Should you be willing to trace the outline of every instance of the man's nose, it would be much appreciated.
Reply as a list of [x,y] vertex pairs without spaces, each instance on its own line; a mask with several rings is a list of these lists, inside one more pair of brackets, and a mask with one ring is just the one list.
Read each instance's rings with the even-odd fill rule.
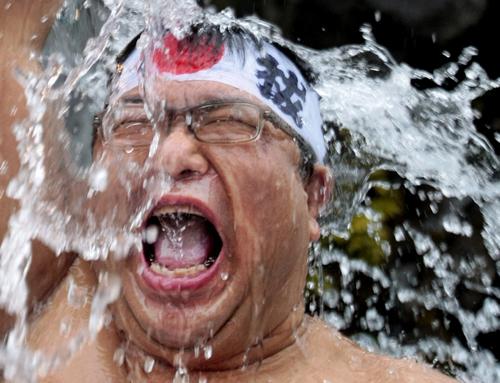
[[162,170],[168,172],[171,177],[175,180],[177,180],[204,175],[208,171],[209,165],[208,161],[200,150],[200,142],[190,133],[186,127],[177,127],[170,132],[167,136],[161,138],[156,156],[157,157],[156,164]]

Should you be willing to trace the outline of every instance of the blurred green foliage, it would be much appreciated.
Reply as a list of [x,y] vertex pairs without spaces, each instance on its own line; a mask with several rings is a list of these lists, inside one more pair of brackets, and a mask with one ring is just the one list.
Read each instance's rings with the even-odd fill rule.
[[[377,170],[369,177],[369,181],[373,183],[370,192],[370,197],[365,200],[363,204],[362,211],[353,216],[349,227],[347,238],[335,235],[331,235],[322,237],[320,243],[323,248],[330,248],[334,247],[343,251],[351,258],[363,260],[369,264],[374,266],[383,264],[389,255],[386,246],[393,236],[394,222],[402,217],[404,213],[404,193],[399,189],[392,188],[389,182],[389,178],[386,171],[382,170]],[[387,186],[382,186],[383,182],[379,181],[387,182]]]

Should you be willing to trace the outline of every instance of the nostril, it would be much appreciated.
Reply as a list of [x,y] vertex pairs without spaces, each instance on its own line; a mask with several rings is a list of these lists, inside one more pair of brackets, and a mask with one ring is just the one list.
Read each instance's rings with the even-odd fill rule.
[[190,169],[186,169],[182,171],[181,171],[176,178],[180,179],[184,179],[193,177],[198,174],[198,172]]

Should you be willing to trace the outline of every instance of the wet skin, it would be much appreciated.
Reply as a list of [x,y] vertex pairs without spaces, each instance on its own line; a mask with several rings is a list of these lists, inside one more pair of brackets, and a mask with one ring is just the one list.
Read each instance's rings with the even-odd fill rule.
[[[452,380],[427,367],[408,360],[398,360],[364,351],[336,331],[319,320],[306,316],[291,338],[288,329],[284,328],[279,343],[287,345],[271,356],[263,360],[261,364],[253,364],[244,369],[239,368],[214,371],[191,371],[190,375],[191,381],[198,382],[205,378],[210,382],[305,382],[315,383],[327,381],[336,382],[370,382],[375,383],[392,382],[396,383],[405,382],[425,383],[429,382],[451,382]],[[128,360],[120,367],[114,360],[115,350],[124,344],[114,325],[110,325],[104,328],[94,341],[86,342],[80,350],[66,364],[41,381],[46,382],[65,382],[69,381],[84,382],[168,382],[173,380],[174,370],[164,364],[156,363],[151,374],[145,374],[143,370],[145,354],[138,349],[129,348]],[[81,306],[67,306],[67,279],[52,296],[52,306],[34,322],[30,339],[32,347],[50,352],[58,350],[80,331],[87,331],[92,293],[88,294],[87,302]],[[79,288],[90,292],[97,282],[92,266],[79,260],[71,267],[69,275],[74,278]],[[62,336],[59,325],[64,321],[68,322],[68,317],[72,324],[70,330]],[[277,339],[280,334],[275,332]]]
[[[61,284],[56,283],[67,266],[55,268],[49,287],[57,286],[45,306],[31,323],[28,344],[48,355],[65,347],[70,339],[88,327],[91,303],[99,272],[108,271],[120,275],[124,290],[112,308],[113,320],[99,332],[95,339],[87,340],[72,358],[41,381],[54,382],[150,381],[172,381],[176,356],[183,345],[182,361],[192,369],[191,379],[195,381],[201,376],[217,382],[251,381],[298,382],[322,382],[326,379],[333,382],[444,382],[450,380],[427,368],[408,361],[399,361],[365,352],[318,320],[304,316],[302,293],[305,281],[307,248],[310,241],[318,238],[317,214],[327,195],[319,192],[329,184],[325,168],[317,166],[310,183],[304,184],[298,173],[299,150],[288,136],[270,126],[266,127],[261,138],[256,142],[228,147],[198,143],[180,123],[164,136],[143,178],[171,175],[172,189],[150,190],[142,188],[141,178],[130,181],[134,191],[130,200],[120,180],[112,176],[107,191],[93,208],[104,217],[112,206],[122,206],[123,220],[137,207],[150,198],[162,198],[173,206],[193,204],[212,213],[224,242],[224,254],[218,266],[220,272],[228,272],[229,278],[225,281],[217,275],[200,288],[180,294],[172,292],[157,294],[149,290],[140,277],[141,257],[135,249],[125,261],[110,260],[104,264],[90,264],[77,259]],[[208,98],[221,97],[249,98],[242,91],[218,84],[159,83],[154,94],[168,100],[172,108],[196,105]],[[95,158],[112,173],[123,172],[124,155],[109,150],[101,141],[96,143]],[[192,345],[212,332],[212,358],[195,357]],[[75,281],[79,291],[88,297],[80,304],[68,304],[67,292],[70,281]],[[53,269],[50,252],[35,251],[35,257],[45,269]],[[157,361],[151,375],[143,373],[144,357],[151,354]],[[38,13],[31,18],[20,12],[27,25],[40,29]],[[127,350],[124,364],[116,363],[116,349],[125,345]],[[10,159],[16,159],[14,145],[4,145],[1,154]],[[2,124],[2,142],[14,141]],[[241,368],[244,354],[249,347],[246,370]],[[9,121],[8,112],[2,108],[1,121]],[[13,209],[12,202],[5,200],[4,209]],[[17,89],[13,81],[4,89]],[[33,289],[37,290],[37,279],[33,277]],[[257,337],[263,342],[254,347]],[[15,174],[14,165],[8,176]],[[24,3],[26,10],[34,10]]]
[[[329,179],[325,168],[318,166],[310,184],[305,188],[298,172],[300,153],[290,137],[267,122],[258,141],[243,144],[227,145],[208,144],[197,141],[182,123],[174,125],[168,135],[162,135],[159,147],[152,160],[149,177],[160,177],[167,172],[172,178],[172,188],[161,192],[159,198],[175,209],[188,205],[208,210],[223,241],[221,256],[216,264],[217,274],[201,287],[189,290],[158,292],[148,287],[138,272],[142,264],[141,255],[135,252],[123,263],[108,262],[105,268],[117,271],[123,283],[123,295],[116,307],[117,322],[141,348],[173,365],[179,348],[186,347],[182,363],[193,368],[233,368],[241,365],[245,351],[259,340],[272,337],[273,330],[284,326],[293,328],[300,322],[302,314],[302,294],[305,281],[307,248],[310,241],[319,237],[319,231],[316,216],[322,200],[319,191]],[[165,100],[171,108],[178,109],[201,104],[216,97],[226,99],[245,100],[257,103],[250,95],[229,86],[207,82],[165,82],[155,90],[155,95]],[[96,153],[112,172],[120,171],[124,157],[98,143]],[[190,348],[208,338],[214,354],[207,362],[203,357],[196,358]],[[146,195],[156,191],[144,190],[142,178],[134,180],[137,196],[141,188]],[[122,98],[134,97],[134,90]],[[224,272],[229,276],[226,281],[221,276]],[[263,356],[276,350],[264,350]]]
[[[302,292],[305,281],[307,245],[320,235],[316,217],[324,198],[320,192],[329,180],[325,169],[317,165],[310,183],[304,184],[298,173],[299,152],[292,140],[282,132],[268,125],[258,141],[242,145],[222,146],[197,142],[182,124],[178,124],[162,136],[159,147],[144,177],[160,177],[166,171],[172,178],[172,188],[162,191],[143,189],[143,178],[133,179],[134,203],[140,204],[151,193],[177,207],[189,203],[204,207],[213,214],[224,243],[220,272],[227,272],[230,278],[225,281],[217,276],[199,289],[158,293],[149,289],[141,278],[141,255],[134,250],[124,262],[109,261],[104,264],[77,263],[69,273],[81,288],[90,292],[95,284],[95,271],[107,271],[119,274],[123,284],[123,293],[113,307],[115,321],[100,332],[96,340],[88,344],[62,369],[46,381],[74,379],[85,366],[93,366],[93,374],[121,381],[126,374],[132,381],[162,381],[173,378],[177,355],[191,371],[192,380],[203,376],[211,381],[280,381],[315,382],[336,378],[343,382],[376,381],[446,381],[445,377],[413,363],[396,361],[364,352],[318,320],[304,316]],[[70,338],[86,327],[91,299],[83,307],[68,307],[66,282],[56,293],[52,303],[33,325],[31,339],[36,348],[57,350],[55,338]],[[216,94],[227,99],[232,97],[257,102],[239,90],[217,83],[166,83],[155,91],[177,109],[202,103]],[[101,142],[97,142],[95,157],[112,172],[121,172],[125,155],[109,149]],[[192,347],[200,338],[210,338],[208,343],[213,349],[212,357],[196,356]],[[113,360],[116,348],[125,346],[125,363],[120,367]],[[146,356],[155,356],[156,363],[150,375],[143,371]],[[59,323],[73,320],[69,335],[61,336]],[[118,182],[107,187],[113,191],[123,189]],[[244,353],[247,349],[247,369],[242,370]],[[254,346],[256,338],[261,338],[261,345]],[[133,91],[123,97],[135,96]]]

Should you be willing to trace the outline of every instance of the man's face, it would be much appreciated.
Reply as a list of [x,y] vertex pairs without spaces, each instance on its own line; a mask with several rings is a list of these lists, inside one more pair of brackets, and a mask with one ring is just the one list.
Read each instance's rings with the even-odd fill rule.
[[[115,206],[125,203],[125,198],[119,198],[100,208],[128,211],[140,208],[149,199],[151,203],[140,230],[144,239],[142,249],[133,248],[125,261],[108,261],[106,267],[120,274],[124,290],[115,308],[118,323],[132,341],[153,355],[172,361],[177,349],[185,349],[189,365],[198,366],[222,361],[241,353],[267,335],[296,311],[302,312],[302,297],[307,265],[306,257],[309,241],[317,236],[316,212],[309,207],[307,188],[298,172],[300,153],[296,145],[288,135],[266,122],[259,138],[252,142],[226,145],[201,143],[188,131],[183,121],[175,120],[160,136],[158,147],[145,163],[139,163],[145,170],[142,175],[126,180],[129,186],[127,206]],[[162,81],[154,85],[154,98],[165,101],[167,108],[176,110],[222,99],[244,101],[260,105],[254,97],[235,88],[218,83],[201,81],[185,82]],[[127,163],[137,162],[136,154],[113,150],[105,143],[97,141],[95,151],[97,160],[106,166],[116,183],[107,185],[111,194],[125,190],[120,174]],[[140,95],[138,90],[133,90],[120,97],[122,108],[136,108]],[[197,358],[191,349],[209,343],[213,348],[213,356],[206,362],[202,353]],[[170,186],[149,181],[156,178],[163,179],[170,177]],[[169,272],[159,270],[155,263],[167,264]],[[181,229],[175,222],[181,215]],[[175,239],[167,237],[172,229]],[[190,261],[181,261],[186,256]]]

